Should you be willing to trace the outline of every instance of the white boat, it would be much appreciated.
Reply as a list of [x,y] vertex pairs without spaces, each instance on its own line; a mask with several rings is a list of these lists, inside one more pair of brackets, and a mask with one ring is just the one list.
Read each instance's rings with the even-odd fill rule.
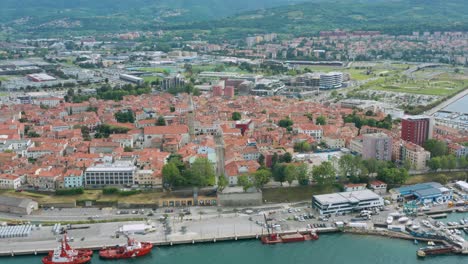
[[414,223],[411,227],[411,229],[416,230],[420,228],[420,225],[416,223]]
[[393,212],[388,215],[394,217],[399,217],[401,214],[398,212]]
[[465,221],[463,219],[461,220],[460,221],[460,225],[465,225]]
[[404,217],[400,217],[398,220],[399,223],[404,223],[408,221],[410,219],[408,217],[402,216]]
[[412,220],[409,220],[406,222],[406,226],[410,226],[414,223],[413,222]]
[[390,225],[391,224],[393,223],[393,217],[392,216],[388,216],[386,220],[386,223]]
[[422,224],[427,227],[431,227],[431,226],[430,222],[426,220],[422,220]]
[[428,246],[435,246],[435,243],[432,241],[428,241]]

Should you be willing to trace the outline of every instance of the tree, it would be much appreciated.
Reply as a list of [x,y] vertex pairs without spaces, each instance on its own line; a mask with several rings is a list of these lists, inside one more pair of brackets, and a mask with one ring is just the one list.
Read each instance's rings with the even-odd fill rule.
[[133,151],[132,147],[128,146],[125,146],[124,148],[124,152],[132,152]]
[[288,163],[292,162],[292,155],[288,152],[287,152],[279,158],[280,163],[281,162]]
[[223,191],[228,184],[228,181],[226,177],[224,176],[226,175],[220,175],[218,178],[218,189],[219,191]]
[[277,163],[279,159],[279,157],[277,153],[275,152],[272,157],[271,160],[271,166],[274,167]]
[[410,170],[412,166],[411,161],[409,159],[405,159],[403,162],[403,166],[406,170]]
[[310,144],[306,141],[302,141],[294,144],[294,151],[297,152],[308,152],[312,149],[311,148]]
[[395,168],[384,168],[379,170],[377,178],[378,179],[383,181],[390,185],[400,185],[406,182],[406,181],[409,177],[408,171],[407,170],[403,168],[399,169]]
[[424,148],[431,153],[431,157],[435,157],[442,156],[447,154],[447,146],[445,142],[434,139],[428,139],[424,144]]
[[263,169],[256,171],[253,175],[253,183],[256,188],[263,188],[263,186],[269,182],[272,175],[272,174],[269,170],[265,169]]
[[316,125],[326,125],[326,119],[325,117],[321,115],[322,116],[317,117],[316,121]]
[[27,137],[33,138],[37,138],[41,136],[36,132],[34,131],[30,131],[27,133]]
[[463,169],[464,169],[468,168],[468,156],[463,156],[458,159],[458,168]]
[[198,187],[213,186],[215,183],[215,174],[213,166],[207,158],[203,158],[199,157],[192,163],[190,168],[186,171],[187,175],[190,180],[190,185]]
[[275,181],[280,182],[281,184],[281,185],[286,181],[285,176],[284,169],[285,171],[286,165],[280,163],[276,163],[273,167],[272,171],[272,175]]
[[309,181],[308,168],[306,164],[305,163],[301,163],[301,164],[296,166],[297,174],[297,179],[299,184],[303,186],[309,185]]
[[164,184],[168,186],[169,187],[180,185],[183,181],[181,174],[179,170],[174,162],[170,162],[166,164],[165,164],[162,169],[162,173]]
[[156,126],[166,126],[166,121],[163,116],[159,116],[156,123]]
[[457,165],[457,161],[455,156],[453,155],[449,155],[448,157],[447,155],[447,159],[448,165],[447,167],[450,171],[451,170],[455,169]]
[[258,162],[262,167],[265,166],[265,156],[262,154],[260,154],[258,160],[257,160]]
[[200,96],[201,95],[201,91],[197,88],[193,88],[192,93],[193,96]]
[[431,170],[436,171],[441,168],[441,166],[440,157],[434,157],[430,159],[427,164]]
[[293,125],[293,121],[291,119],[287,118],[286,119],[282,119],[278,122],[278,126],[285,128],[289,127]]
[[289,165],[288,164],[284,170],[285,178],[285,180],[289,183],[287,184],[291,185],[293,181],[297,179],[297,174],[298,176],[297,170],[295,166],[296,165],[290,164]]
[[215,73],[216,72],[221,72],[225,71],[225,68],[223,64],[220,64],[218,65],[214,68]]
[[363,164],[366,168],[367,169],[369,174],[372,174],[377,172],[379,167],[379,161],[374,158],[371,158],[373,159],[363,160]]
[[129,110],[123,112],[121,111],[120,111],[114,114],[115,118],[116,118],[117,122],[122,123],[134,123],[135,119],[135,117],[133,111]]
[[440,159],[440,165],[441,169],[448,169],[449,167],[448,160],[447,156],[441,156]]
[[434,176],[433,181],[437,182],[444,185],[448,183],[449,179],[450,178],[446,175],[444,174],[438,174]]
[[253,187],[253,184],[250,179],[247,175],[243,175],[238,177],[238,185],[243,187],[244,192],[245,192],[252,187]]
[[338,163],[339,164],[340,172],[345,178],[348,177],[355,176],[357,175],[358,161],[354,156],[350,154],[346,154],[341,157]]
[[313,168],[312,173],[314,179],[317,183],[318,185],[322,187],[329,188],[335,182],[336,176],[336,172],[333,166],[330,162],[323,162],[323,163]]
[[240,120],[242,119],[240,118],[242,118],[240,113],[238,112],[233,112],[231,116],[231,119],[235,121]]

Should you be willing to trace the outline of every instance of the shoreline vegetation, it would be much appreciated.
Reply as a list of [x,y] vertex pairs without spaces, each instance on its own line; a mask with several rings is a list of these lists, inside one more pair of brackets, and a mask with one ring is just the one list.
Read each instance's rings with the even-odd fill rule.
[[[107,190],[83,189],[83,194],[75,194],[75,191],[71,191],[71,194],[65,195],[60,195],[48,192],[27,191],[17,192],[13,190],[0,190],[0,195],[21,198],[29,198],[38,201],[40,205],[53,206],[54,204],[72,203],[76,203],[76,206],[83,206],[85,201],[93,201],[96,206],[101,207],[107,207],[118,206],[118,204],[127,204],[152,206],[157,203],[159,199],[175,197],[173,193],[161,190],[125,191],[121,192],[118,190],[111,189]],[[277,187],[270,187],[262,189],[264,204],[291,202],[299,202],[310,201],[312,195],[322,194],[339,191],[339,187],[334,185],[330,186],[306,185],[307,186]],[[405,183],[407,185],[432,181],[438,181],[441,176],[447,181],[462,180],[468,178],[468,171],[443,171],[441,172],[428,172],[415,175],[411,175]]]

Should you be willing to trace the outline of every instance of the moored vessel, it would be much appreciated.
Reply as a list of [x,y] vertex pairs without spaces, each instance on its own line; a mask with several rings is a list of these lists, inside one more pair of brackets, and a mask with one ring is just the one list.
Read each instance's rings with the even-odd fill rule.
[[263,244],[274,244],[285,243],[298,242],[314,240],[318,240],[319,236],[313,231],[309,231],[305,233],[301,233],[299,232],[291,234],[284,234],[280,235],[276,233],[273,232],[273,227],[271,233],[270,230],[268,220],[264,214],[265,221],[267,226],[267,230],[268,234],[261,237],[261,240]]
[[153,247],[152,243],[148,242],[139,242],[127,236],[127,243],[123,245],[119,245],[112,247],[108,247],[104,248],[99,251],[99,256],[104,259],[124,259],[129,258],[140,257],[146,255],[150,253]]
[[43,258],[42,260],[43,264],[84,264],[90,262],[91,258],[91,256],[78,255],[76,256],[70,256],[65,249],[65,246],[63,244],[54,250],[52,255],[48,255],[44,257]]
[[[61,247],[64,247],[64,249],[66,252],[68,256],[91,256],[93,255],[93,251],[89,249],[73,249],[68,243],[68,238],[66,233],[64,233],[61,244]],[[53,256],[54,252],[55,251],[49,251],[49,256]]]
[[435,255],[452,253],[454,250],[455,249],[451,246],[448,246],[442,245],[440,246],[430,246],[422,248],[420,248],[417,252],[417,256],[420,257],[424,257],[428,255]]
[[391,223],[392,225],[394,218],[393,220],[393,216],[388,216],[386,220],[386,223],[390,225]]

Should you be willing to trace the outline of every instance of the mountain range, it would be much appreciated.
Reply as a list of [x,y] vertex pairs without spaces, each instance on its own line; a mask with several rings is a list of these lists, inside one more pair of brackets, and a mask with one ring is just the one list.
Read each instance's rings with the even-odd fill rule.
[[195,33],[218,39],[227,38],[236,38],[251,34],[273,32],[288,34],[311,34],[321,30],[345,29],[356,30],[378,30],[390,33],[408,33],[412,31],[459,30],[468,31],[468,6],[465,0],[1,0],[0,17],[0,38],[7,35],[20,37],[31,36],[35,37],[48,36],[106,33],[136,31],[156,31],[161,29],[186,36]]

